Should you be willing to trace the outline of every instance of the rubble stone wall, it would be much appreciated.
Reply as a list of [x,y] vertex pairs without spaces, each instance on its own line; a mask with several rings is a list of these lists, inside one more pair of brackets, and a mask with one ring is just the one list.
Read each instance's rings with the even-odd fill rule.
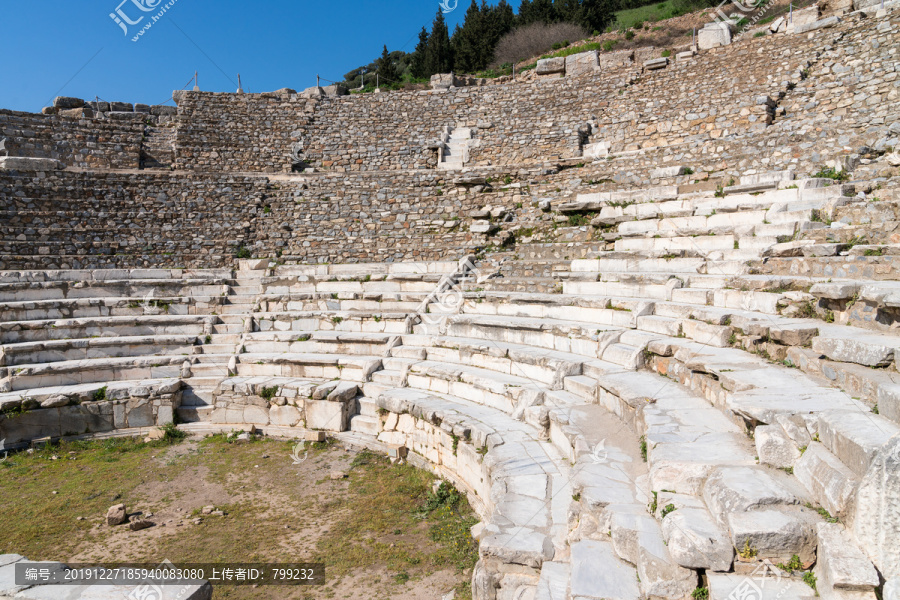
[[50,158],[63,162],[66,166],[90,169],[138,169],[140,164],[140,152],[144,128],[140,116],[123,121],[115,120],[77,119],[59,116],[0,110],[0,138],[7,138],[6,147],[10,156]]
[[[217,174],[197,175],[149,173],[137,174],[57,171],[36,179],[31,173],[0,173],[0,196],[3,200],[4,219],[0,223],[3,241],[0,250],[0,269],[17,268],[14,256],[47,256],[49,263],[40,265],[46,268],[100,268],[126,265],[231,266],[235,247],[253,242],[256,219],[264,212],[266,180]],[[27,240],[18,239],[28,232]]]

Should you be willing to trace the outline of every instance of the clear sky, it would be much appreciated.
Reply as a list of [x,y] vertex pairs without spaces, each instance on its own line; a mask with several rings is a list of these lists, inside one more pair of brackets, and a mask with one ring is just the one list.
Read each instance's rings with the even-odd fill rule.
[[[379,56],[384,43],[391,50],[414,50],[421,26],[430,26],[439,7],[439,0],[349,0],[321,2],[310,0],[90,0],[0,0],[0,108],[38,112],[58,95],[158,105],[171,98],[171,91],[183,88],[197,70],[201,90],[235,92],[239,72],[246,92],[270,91],[285,87],[301,89],[315,85],[317,73],[330,80],[342,81],[344,73]],[[471,0],[459,0],[459,6],[446,16],[450,30],[462,19]],[[172,6],[135,42],[131,39],[171,2]],[[118,10],[135,25],[125,24],[128,34],[109,16]]]

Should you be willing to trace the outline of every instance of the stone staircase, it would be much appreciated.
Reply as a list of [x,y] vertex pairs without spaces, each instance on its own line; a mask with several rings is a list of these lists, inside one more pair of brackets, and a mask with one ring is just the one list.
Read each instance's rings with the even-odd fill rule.
[[175,161],[176,128],[171,126],[147,126],[141,148],[141,155],[140,160],[142,169],[168,169],[173,168]]
[[470,128],[466,127],[449,128],[449,135],[445,133],[443,146],[441,150],[441,157],[437,168],[445,170],[462,170],[469,159],[469,149],[472,137],[472,132]]

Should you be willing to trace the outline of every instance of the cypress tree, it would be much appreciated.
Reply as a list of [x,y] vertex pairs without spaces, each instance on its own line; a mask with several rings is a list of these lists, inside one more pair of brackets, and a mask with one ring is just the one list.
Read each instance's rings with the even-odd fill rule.
[[530,24],[534,21],[532,17],[533,15],[533,6],[531,0],[522,0],[515,21],[516,26],[522,26]]
[[376,61],[378,78],[380,84],[382,83],[387,86],[398,83],[400,78],[396,68],[392,57],[388,51],[385,44],[381,57]]
[[531,22],[542,22],[550,24],[558,21],[555,9],[552,0],[533,0],[531,7]]
[[440,73],[449,73],[453,68],[453,58],[448,29],[441,10],[439,9],[429,36],[425,56],[425,70],[428,76]]
[[413,77],[417,79],[421,79],[428,76],[426,69],[426,55],[429,35],[427,30],[424,25],[419,35],[419,40],[412,57],[410,66],[410,70]]
[[553,5],[556,18],[560,21],[565,22],[581,24],[582,20],[582,16],[581,3],[577,0],[554,0]]
[[452,45],[454,53],[454,69],[464,73],[474,72],[482,68],[485,51],[486,19],[488,8],[485,6],[479,7],[477,0],[473,0],[466,13],[462,28],[458,24],[452,38]]
[[603,33],[608,26],[615,20],[615,12],[618,8],[616,0],[582,0],[581,19],[581,24],[589,31],[596,31]]

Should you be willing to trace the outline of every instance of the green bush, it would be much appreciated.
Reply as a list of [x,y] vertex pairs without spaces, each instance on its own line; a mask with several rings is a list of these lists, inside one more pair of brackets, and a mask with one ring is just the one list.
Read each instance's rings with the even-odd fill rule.
[[630,30],[625,33],[625,38],[627,41],[631,41],[635,36],[635,32],[631,30]]
[[834,167],[824,167],[819,171],[812,175],[813,178],[826,178],[841,182],[849,179],[849,175],[844,171],[838,172]]

